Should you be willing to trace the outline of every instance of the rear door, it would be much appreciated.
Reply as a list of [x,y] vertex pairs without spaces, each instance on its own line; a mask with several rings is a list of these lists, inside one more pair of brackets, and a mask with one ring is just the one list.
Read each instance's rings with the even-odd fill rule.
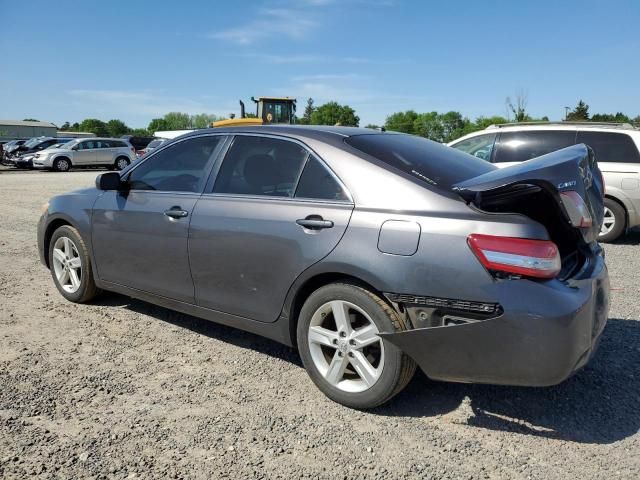
[[73,164],[77,166],[78,165],[84,165],[82,166],[92,165],[96,163],[96,150],[95,146],[96,142],[92,140],[88,140],[80,142],[76,145],[74,154],[73,155]]
[[97,146],[96,153],[96,163],[102,165],[113,165],[114,155],[115,149],[112,141],[106,140],[100,140],[96,142]]
[[575,144],[576,132],[571,130],[531,130],[527,129],[518,131],[500,132],[499,136],[496,142],[493,161],[497,166],[502,168],[535,158],[546,154]]
[[265,136],[240,135],[235,137],[212,184],[196,205],[190,227],[189,253],[197,305],[264,322],[277,321],[290,285],[303,271],[330,253],[345,232],[354,206],[341,183],[326,166],[303,145],[292,140]]

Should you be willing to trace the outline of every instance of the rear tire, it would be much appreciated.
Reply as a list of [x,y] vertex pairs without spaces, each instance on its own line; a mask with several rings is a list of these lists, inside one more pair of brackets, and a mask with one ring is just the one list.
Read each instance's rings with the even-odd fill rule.
[[71,167],[71,163],[69,159],[65,157],[55,159],[53,165],[53,170],[57,172],[65,172],[69,171]]
[[416,368],[415,362],[397,347],[379,337],[376,333],[404,331],[408,328],[403,319],[379,296],[358,286],[342,283],[337,283],[322,287],[311,294],[302,307],[297,327],[297,342],[302,361],[313,382],[329,398],[345,406],[358,409],[374,408],[388,401],[402,390],[412,378]]
[[126,157],[121,156],[121,157],[116,158],[113,167],[114,170],[120,171],[127,167],[130,163],[130,160]]
[[615,241],[618,238],[624,233],[626,226],[626,213],[624,208],[619,203],[614,200],[609,198],[604,198],[605,215],[603,222],[603,226],[600,235],[597,237],[599,242],[607,243]]

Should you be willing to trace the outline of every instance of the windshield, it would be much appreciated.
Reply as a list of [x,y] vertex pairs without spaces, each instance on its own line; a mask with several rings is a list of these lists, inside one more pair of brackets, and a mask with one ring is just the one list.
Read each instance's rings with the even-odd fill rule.
[[441,144],[416,136],[401,134],[384,133],[386,134],[370,134],[356,135],[345,139],[346,143],[363,152],[383,162],[386,166],[395,168],[435,187],[448,190],[456,183],[475,177],[498,168],[485,161]]
[[155,139],[148,144],[147,148],[156,148],[161,145],[164,141],[163,139]]
[[67,149],[71,149],[77,142],[77,140],[72,140],[62,144],[57,148]]
[[44,150],[46,150],[60,148],[61,145],[64,145],[61,143],[57,143],[45,148]]
[[31,148],[37,145],[43,141],[43,138],[32,138],[24,143],[24,146],[30,148]]

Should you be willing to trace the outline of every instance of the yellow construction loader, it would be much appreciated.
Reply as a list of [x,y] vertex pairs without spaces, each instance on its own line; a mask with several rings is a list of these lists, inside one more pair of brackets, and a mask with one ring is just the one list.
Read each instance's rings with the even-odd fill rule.
[[240,100],[240,118],[236,118],[233,115],[228,119],[212,122],[210,127],[217,127],[247,125],[280,124],[295,124],[296,99],[291,97],[258,97],[257,99],[251,96],[251,100],[256,104],[256,115],[251,117],[246,116],[244,103]]

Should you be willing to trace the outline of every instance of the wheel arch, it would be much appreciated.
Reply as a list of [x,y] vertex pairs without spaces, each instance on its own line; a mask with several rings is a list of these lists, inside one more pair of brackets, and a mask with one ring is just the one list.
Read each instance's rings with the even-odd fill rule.
[[605,198],[615,202],[616,203],[623,209],[625,216],[625,228],[628,228],[630,219],[629,216],[629,210],[626,205],[624,201],[617,197],[606,193]]
[[65,218],[58,217],[50,221],[46,226],[43,238],[43,257],[45,260],[47,268],[50,268],[50,263],[48,254],[51,240],[53,234],[59,227],[67,225],[76,228],[70,221]]
[[359,286],[368,290],[376,294],[386,302],[388,301],[381,291],[370,283],[357,276],[342,272],[333,271],[317,273],[305,279],[298,285],[291,289],[285,307],[285,313],[289,320],[289,334],[292,345],[297,348],[296,334],[299,314],[305,302],[312,293],[324,286],[334,283],[346,283]]

